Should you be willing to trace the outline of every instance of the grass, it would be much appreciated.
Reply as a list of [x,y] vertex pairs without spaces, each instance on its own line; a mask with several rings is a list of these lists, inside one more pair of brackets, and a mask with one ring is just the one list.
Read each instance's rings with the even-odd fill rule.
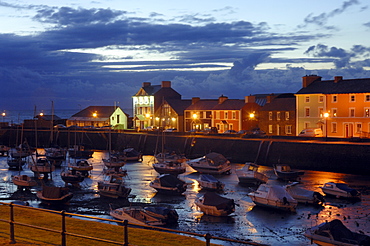
[[[21,223],[57,230],[59,232],[46,231],[15,224],[14,228],[16,245],[61,245],[61,236],[59,231],[61,230],[61,220],[62,216],[58,214],[26,208],[19,206],[14,206],[14,222]],[[204,246],[206,243],[195,238],[165,232],[129,227],[128,232],[129,244],[140,246],[163,246],[167,245],[172,246]],[[66,217],[66,229],[67,233],[72,233],[120,242],[124,243],[123,232],[125,227],[116,225],[93,221]],[[94,241],[69,235],[66,236],[66,244],[75,246],[92,245],[116,245],[105,242]],[[8,222],[0,221],[0,245],[10,245],[10,228]],[[0,219],[8,221],[10,208],[5,205],[0,205]]]

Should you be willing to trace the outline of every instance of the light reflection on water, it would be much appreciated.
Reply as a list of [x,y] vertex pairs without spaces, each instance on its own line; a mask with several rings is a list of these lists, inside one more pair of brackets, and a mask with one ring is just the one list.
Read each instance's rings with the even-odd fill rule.
[[[216,236],[244,240],[250,240],[261,243],[273,245],[309,245],[310,241],[301,235],[305,229],[325,221],[337,218],[342,219],[347,227],[356,231],[361,230],[370,235],[370,181],[368,176],[351,175],[327,172],[306,171],[302,179],[303,186],[308,189],[321,192],[320,186],[329,181],[340,182],[347,182],[351,187],[360,189],[363,193],[363,201],[354,204],[350,202],[332,198],[328,198],[325,206],[321,208],[303,205],[299,205],[296,214],[289,214],[267,209],[256,207],[247,195],[253,188],[240,186],[234,170],[243,164],[233,164],[232,174],[217,176],[219,180],[225,183],[225,189],[222,195],[234,199],[237,205],[235,213],[225,217],[214,217],[205,215],[193,204],[196,197],[204,193],[196,180],[200,175],[188,166],[186,173],[179,175],[188,185],[187,191],[181,196],[169,196],[158,194],[148,184],[158,175],[149,163],[153,156],[144,156],[143,162],[128,162],[124,167],[128,174],[124,181],[132,190],[131,194],[136,195],[131,201],[135,203],[144,203],[170,204],[176,209],[180,217],[176,229],[204,234],[208,232]],[[81,188],[71,188],[74,194],[70,207],[79,213],[96,213],[101,217],[110,218],[107,204],[111,203],[119,207],[121,203],[115,200],[100,198],[97,189],[97,182],[103,179],[103,171],[104,167],[102,159],[107,157],[107,152],[98,150],[89,161],[94,167],[89,178],[85,179],[81,184]],[[0,157],[0,199],[5,202],[10,202],[9,197],[19,193],[10,180],[11,175],[18,174],[18,171],[11,171],[7,169],[6,157]],[[260,171],[264,172],[270,178],[268,183],[284,184],[276,179],[271,167],[261,166]],[[59,175],[64,166],[56,170],[50,183],[57,186],[65,186]],[[24,195],[23,198],[28,198],[32,206],[39,207],[39,202],[32,196]],[[22,173],[32,175],[33,173],[25,167]],[[226,242],[225,245],[235,245]],[[31,191],[34,195],[36,189]]]

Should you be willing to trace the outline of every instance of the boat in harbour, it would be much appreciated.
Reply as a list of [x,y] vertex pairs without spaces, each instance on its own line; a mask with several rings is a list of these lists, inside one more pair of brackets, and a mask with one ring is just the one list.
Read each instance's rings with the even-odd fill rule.
[[325,222],[311,228],[307,229],[304,234],[307,238],[311,239],[313,243],[320,245],[334,245],[341,246],[370,245],[370,236],[352,231],[345,226],[340,219],[335,219],[329,222]]
[[274,167],[274,172],[276,175],[278,179],[288,181],[295,181],[299,180],[302,175],[304,175],[304,171],[298,170],[293,170],[289,165],[285,164],[275,164]]
[[349,187],[346,183],[342,183],[328,182],[329,183],[325,183],[324,186],[320,187],[324,194],[328,196],[333,196],[337,198],[346,198],[357,199],[361,199],[361,193],[357,190]]
[[10,155],[8,155],[7,158],[7,162],[9,169],[14,169],[18,170],[22,169],[22,168],[25,164],[26,162],[24,158],[15,158]]
[[123,179],[121,176],[113,175],[107,175],[103,181],[99,181],[98,184],[98,190],[100,195],[105,197],[116,198],[128,198],[130,194],[131,190],[131,188],[129,188],[125,187]]
[[325,202],[324,196],[319,192],[309,190],[299,186],[299,182],[294,182],[289,184],[284,186],[284,187],[289,194],[296,200],[300,203],[318,205],[323,205]]
[[253,185],[259,185],[268,181],[268,177],[264,174],[258,171],[259,165],[256,164],[251,162],[246,162],[243,167],[235,170],[237,176],[240,184]]
[[69,169],[62,171],[60,175],[61,175],[61,179],[65,182],[66,186],[68,184],[75,185],[75,186],[82,182],[84,179],[85,178],[83,174],[78,171],[72,169]]
[[113,217],[120,220],[126,220],[130,223],[140,225],[157,226],[161,226],[169,224],[176,223],[178,219],[178,215],[176,210],[158,206],[159,207],[129,207],[125,208],[111,209],[110,214]]
[[186,170],[186,164],[182,162],[172,161],[166,161],[162,160],[164,161],[159,161],[155,163],[152,164],[153,167],[155,171],[156,171],[160,174],[172,174],[176,175],[184,173]]
[[18,174],[20,175],[16,175],[12,176],[12,181],[16,186],[17,184],[18,188],[23,189],[23,188],[28,189],[32,187],[37,186],[38,184],[36,180],[32,178],[27,175],[23,174]]
[[81,172],[85,177],[89,176],[89,173],[92,169],[93,171],[93,166],[87,161],[89,160],[82,159],[80,160],[78,160],[73,163],[68,163],[68,167],[73,170]]
[[202,189],[214,190],[219,191],[224,189],[225,185],[225,184],[220,181],[213,176],[209,174],[201,174],[197,180]]
[[195,203],[203,213],[207,215],[218,216],[226,216],[234,212],[235,210],[235,204],[233,199],[226,198],[221,196],[214,192],[206,192],[205,194],[201,196],[196,198]]
[[69,192],[69,189],[65,187],[61,187],[43,186],[41,191],[37,191],[37,196],[41,201],[43,203],[49,205],[61,205],[66,204],[72,199],[73,195],[73,193]]
[[282,210],[291,212],[295,212],[298,202],[286,191],[284,187],[276,185],[265,184],[261,184],[256,191],[248,193],[248,195],[257,206],[267,207]]
[[149,186],[157,190],[158,192],[166,194],[179,195],[186,191],[187,187],[186,183],[175,176],[171,174],[163,174],[157,177],[151,182],[150,182]]
[[211,153],[205,155],[205,156],[187,161],[188,165],[198,172],[200,173],[211,174],[230,174],[231,169],[231,165],[229,160],[228,160],[221,154],[215,152],[211,152]]

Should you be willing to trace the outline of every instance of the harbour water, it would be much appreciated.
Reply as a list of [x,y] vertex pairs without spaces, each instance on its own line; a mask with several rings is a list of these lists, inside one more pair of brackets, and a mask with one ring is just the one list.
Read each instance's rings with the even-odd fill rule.
[[[194,204],[195,198],[205,192],[200,187],[196,180],[200,175],[188,166],[186,173],[179,176],[188,183],[188,190],[181,196],[167,196],[157,194],[155,190],[150,187],[149,183],[158,175],[149,162],[152,160],[153,156],[144,156],[144,160],[140,162],[129,162],[123,167],[127,170],[126,185],[132,189],[131,194],[136,196],[129,202],[144,204],[168,204],[173,206],[179,214],[179,221],[174,229],[203,234],[209,233],[214,236],[229,238],[239,240],[250,240],[258,243],[272,245],[311,245],[311,241],[302,234],[306,229],[323,222],[339,218],[349,229],[370,235],[370,176],[341,174],[332,172],[322,172],[305,170],[305,174],[302,178],[301,185],[308,189],[321,192],[320,187],[325,183],[331,181],[337,182],[342,181],[362,192],[362,200],[357,202],[332,198],[326,198],[325,206],[317,207],[299,204],[296,213],[288,213],[256,207],[247,194],[256,187],[239,186],[235,170],[244,164],[238,163],[232,163],[233,169],[230,175],[215,176],[226,185],[221,195],[234,199],[237,205],[235,213],[225,217],[215,217],[204,215]],[[70,212],[95,216],[109,218],[109,204],[116,208],[127,204],[122,200],[102,198],[97,191],[97,182],[104,178],[103,172],[104,166],[101,158],[107,158],[107,151],[95,152],[89,161],[94,167],[90,177],[85,179],[79,188],[71,187],[74,196],[68,206],[62,208]],[[17,187],[11,182],[11,176],[19,173],[8,169],[6,157],[0,157],[0,202],[10,202],[16,200],[25,200],[35,207],[42,207],[35,195],[37,187],[29,192],[23,192],[17,191]],[[65,163],[53,173],[52,180],[48,181],[49,185],[64,186],[64,182],[60,179],[60,172],[66,164]],[[268,183],[286,184],[277,180],[271,167],[261,166],[261,171],[268,175],[269,179]],[[25,166],[22,173],[32,175],[34,174]],[[241,245],[236,243],[224,242],[223,245]]]

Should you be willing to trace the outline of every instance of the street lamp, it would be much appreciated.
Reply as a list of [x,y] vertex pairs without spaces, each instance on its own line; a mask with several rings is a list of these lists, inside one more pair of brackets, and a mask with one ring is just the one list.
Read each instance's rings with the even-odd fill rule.
[[196,129],[194,127],[195,124],[193,123],[197,120],[197,116],[198,117],[196,113],[195,112],[192,116],[193,119],[192,124],[192,129]]
[[6,115],[5,111],[2,113],[3,121],[3,123]]
[[327,120],[329,116],[329,114],[330,113],[326,112],[323,114],[325,121],[324,120],[325,128],[325,138],[327,138],[328,127],[327,124]]

